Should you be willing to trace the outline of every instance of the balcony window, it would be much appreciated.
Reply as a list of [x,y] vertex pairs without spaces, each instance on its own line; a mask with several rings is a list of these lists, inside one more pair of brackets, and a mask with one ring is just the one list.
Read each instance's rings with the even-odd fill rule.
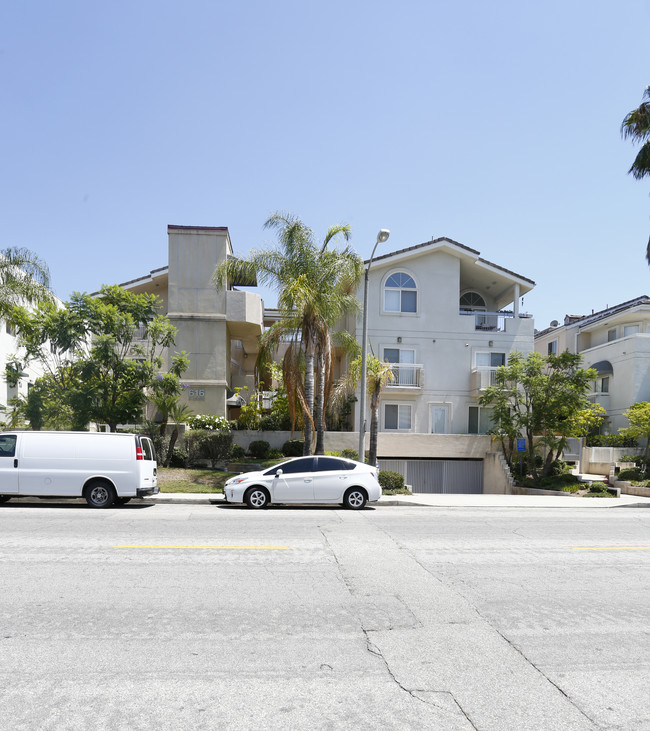
[[613,329],[608,330],[607,337],[607,341],[610,342],[615,340],[616,338],[616,328],[611,328]]
[[604,376],[606,377],[599,378],[595,381],[594,386],[594,391],[597,393],[609,393],[609,376]]
[[417,376],[418,367],[415,363],[415,350],[403,348],[384,348],[384,360],[390,364],[394,364],[392,385],[409,386],[414,386],[418,385]]
[[414,279],[409,275],[403,272],[398,272],[390,275],[385,282],[384,297],[384,312],[417,313],[417,288]]
[[640,329],[640,328],[638,324],[634,325],[628,325],[624,326],[624,337],[626,337],[639,333]]
[[384,410],[384,428],[387,430],[398,430],[407,431],[411,429],[411,406],[400,404],[386,404]]

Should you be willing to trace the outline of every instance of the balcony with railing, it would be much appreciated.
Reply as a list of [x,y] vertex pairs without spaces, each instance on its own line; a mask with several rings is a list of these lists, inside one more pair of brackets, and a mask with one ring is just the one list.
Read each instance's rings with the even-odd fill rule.
[[497,368],[478,368],[472,370],[471,373],[470,392],[472,397],[478,397],[487,387],[495,385]]
[[390,365],[393,375],[393,379],[387,384],[386,388],[392,390],[400,389],[411,390],[417,390],[421,389],[423,384],[424,366],[421,364],[391,363]]
[[471,310],[459,309],[459,315],[474,318],[474,330],[478,331],[495,332],[505,332],[510,329],[507,322],[521,319],[531,319],[532,315],[525,313],[520,313],[517,317],[513,311],[504,311],[492,312]]

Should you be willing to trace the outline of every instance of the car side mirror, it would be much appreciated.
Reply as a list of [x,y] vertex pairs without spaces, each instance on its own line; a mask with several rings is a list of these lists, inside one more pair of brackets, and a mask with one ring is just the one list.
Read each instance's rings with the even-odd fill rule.
[[283,474],[283,470],[281,468],[276,471],[275,476],[278,477],[282,475]]

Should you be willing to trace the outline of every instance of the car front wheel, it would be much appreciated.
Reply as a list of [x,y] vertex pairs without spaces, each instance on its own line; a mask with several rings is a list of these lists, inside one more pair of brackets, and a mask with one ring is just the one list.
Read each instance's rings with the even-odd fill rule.
[[357,510],[363,508],[368,500],[366,494],[361,488],[351,488],[344,494],[344,507]]
[[266,507],[269,502],[269,496],[266,490],[259,488],[250,488],[246,494],[245,501],[249,508],[256,509],[260,509]]

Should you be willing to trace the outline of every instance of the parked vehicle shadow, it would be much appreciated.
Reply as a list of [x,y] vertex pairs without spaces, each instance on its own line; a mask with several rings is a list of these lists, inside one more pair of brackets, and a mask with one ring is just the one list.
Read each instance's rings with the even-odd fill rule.
[[87,509],[96,512],[118,510],[124,511],[133,510],[139,510],[154,507],[153,505],[144,503],[140,504],[139,503],[123,505],[115,505],[108,508],[104,508],[100,509],[90,508],[84,499],[79,499],[73,498],[66,500],[59,498],[45,498],[31,497],[29,498],[11,498],[11,500],[0,504],[0,510],[4,510],[20,508],[34,509],[43,508],[68,509],[68,510],[81,509]]

